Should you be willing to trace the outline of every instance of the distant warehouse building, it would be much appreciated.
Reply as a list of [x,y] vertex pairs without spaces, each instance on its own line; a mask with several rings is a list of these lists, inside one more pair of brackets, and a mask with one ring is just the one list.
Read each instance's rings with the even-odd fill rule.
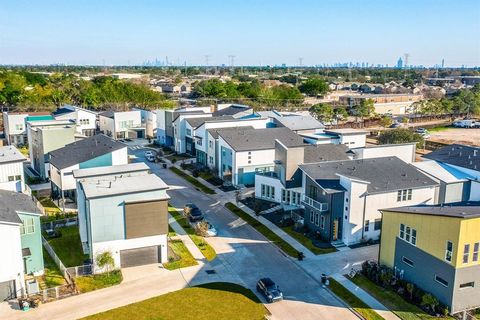
[[347,105],[348,107],[352,107],[360,105],[361,101],[370,99],[374,101],[375,113],[382,114],[389,113],[399,115],[411,112],[410,111],[410,106],[414,103],[423,99],[423,95],[413,94],[363,94],[361,95],[350,95],[340,96],[339,99],[340,104]]

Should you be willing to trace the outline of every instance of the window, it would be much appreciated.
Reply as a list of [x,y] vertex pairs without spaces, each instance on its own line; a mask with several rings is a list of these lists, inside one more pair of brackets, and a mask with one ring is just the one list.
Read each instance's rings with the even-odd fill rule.
[[417,234],[417,233],[416,229],[412,229],[411,240],[411,244],[415,246],[416,246]]
[[213,148],[213,141],[209,141],[209,148]]
[[23,124],[16,124],[15,127],[16,130],[22,131],[23,129]]
[[186,129],[186,132],[187,136],[191,136],[191,129]]
[[314,223],[314,215],[313,211],[310,211],[310,222],[313,223]]
[[480,242],[478,242],[474,244],[472,260],[473,262],[477,262],[478,261],[480,245]]
[[317,196],[317,188],[314,186],[310,186],[309,191],[309,197],[315,200],[316,200]]
[[248,164],[251,164],[251,160],[248,160]]
[[265,197],[265,187],[266,187],[263,183],[261,186],[261,196],[264,197]]
[[325,216],[322,215],[321,218],[320,226],[323,230],[325,226]]
[[213,157],[211,156],[209,156],[209,163],[212,164],[213,164]]
[[370,221],[369,220],[365,220],[364,231],[367,232],[369,231],[369,225]]
[[397,195],[397,202],[411,200],[412,198],[412,189],[405,189],[403,190],[398,190]]
[[447,241],[446,247],[445,260],[449,262],[453,261],[452,260],[453,252],[453,243],[451,241]]
[[21,180],[21,176],[20,175],[16,175],[15,178],[15,180],[18,180],[16,181]]
[[319,214],[317,213],[315,213],[315,223],[318,227],[319,225]]
[[282,189],[282,202],[285,202],[286,200],[286,190],[284,189]]
[[404,224],[400,224],[400,233],[399,235],[401,239],[405,239],[405,226]]
[[34,233],[35,230],[34,225],[34,218],[27,218],[23,220],[23,223],[21,227],[20,228],[20,233],[23,234],[27,234]]
[[197,139],[196,141],[197,145],[202,146],[202,139]]
[[411,260],[403,256],[402,259],[403,262],[408,265],[412,267],[414,266],[414,262]]
[[436,275],[435,276],[435,281],[436,281],[446,287],[448,287],[448,281],[447,281],[444,279]]
[[380,230],[381,228],[381,219],[375,219],[374,222],[374,230]]
[[406,228],[405,237],[405,241],[410,242],[411,230],[411,228],[407,226]]
[[15,177],[13,176],[8,176],[8,181],[11,182],[15,180]]
[[460,284],[460,289],[469,288],[473,288],[475,284],[474,282],[470,282],[466,283]]
[[466,244],[464,245],[463,262],[464,264],[468,263],[469,259],[470,245],[471,244]]
[[262,184],[261,187],[261,196],[265,198],[274,199],[275,197],[275,187],[267,185]]
[[292,201],[293,204],[297,204],[297,193],[292,191],[291,193]]
[[80,125],[89,125],[90,123],[90,119],[80,119]]

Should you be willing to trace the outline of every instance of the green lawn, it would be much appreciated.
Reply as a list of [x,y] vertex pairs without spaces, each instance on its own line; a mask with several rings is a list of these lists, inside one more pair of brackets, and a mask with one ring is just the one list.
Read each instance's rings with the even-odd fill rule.
[[66,281],[63,276],[58,267],[45,249],[43,249],[44,270],[44,274],[41,278],[40,287],[42,289],[50,288],[66,284]]
[[47,240],[52,247],[57,255],[66,267],[71,267],[76,266],[83,265],[84,260],[89,258],[89,256],[84,254],[83,253],[82,247],[79,234],[79,230],[78,226],[68,226],[70,227],[57,228],[62,233],[62,237]]
[[170,167],[170,170],[176,174],[183,178],[190,183],[198,190],[203,192],[207,194],[215,194],[216,192],[212,189],[206,186],[193,177],[187,174],[181,170],[175,167]]
[[168,237],[171,237],[176,236],[176,233],[170,225],[169,226]]
[[226,208],[249,224],[277,246],[283,251],[290,256],[297,258],[299,253],[297,250],[276,234],[260,222],[238,207],[231,202],[225,204]]
[[320,248],[314,245],[311,239],[307,237],[300,233],[293,230],[293,226],[287,226],[289,227],[284,227],[281,229],[291,236],[316,255],[324,254],[333,252],[337,251],[334,247],[328,248]]
[[382,317],[361,300],[344,287],[338,282],[332,278],[329,279],[330,284],[329,285],[329,289],[363,317],[367,320],[380,320],[385,319]]
[[364,276],[360,274],[351,279],[353,282],[369,293],[394,313],[402,320],[424,320],[437,319],[437,318],[426,313],[421,309],[405,300],[399,295],[397,293],[377,285]]
[[111,310],[84,318],[84,320],[121,320],[125,319],[146,320],[175,320],[179,319],[186,320],[207,320],[218,319],[241,320],[264,320],[268,312],[255,295],[250,290],[235,284],[229,283],[211,283],[196,287],[187,288]]
[[164,263],[164,267],[168,270],[173,270],[186,267],[193,266],[198,264],[197,262],[186,247],[181,240],[170,240],[168,243],[169,247],[179,258],[178,260],[170,259],[169,257],[169,262]]
[[83,293],[119,284],[123,279],[122,274],[120,270],[115,270],[109,273],[96,274],[94,275],[78,277],[74,280],[78,290]]
[[191,226],[187,219],[179,212],[174,208],[169,206],[168,209],[169,212],[186,232],[208,261],[215,259],[216,253],[214,249],[205,241],[204,237],[196,235],[194,230]]
[[50,197],[42,197],[38,199],[38,200],[44,208],[47,215],[53,215],[58,214],[62,212],[61,210]]

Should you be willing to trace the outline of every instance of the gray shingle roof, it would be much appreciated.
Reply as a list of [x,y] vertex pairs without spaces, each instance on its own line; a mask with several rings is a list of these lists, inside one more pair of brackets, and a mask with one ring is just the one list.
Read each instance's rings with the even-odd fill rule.
[[337,183],[340,175],[364,181],[368,183],[367,188],[367,193],[381,193],[404,189],[425,187],[438,185],[438,183],[428,177],[412,165],[408,164],[396,157],[385,157],[379,158],[356,160],[323,162],[319,163],[299,165],[300,169],[317,182],[321,186],[325,185],[327,192],[337,192],[344,189],[336,189]]
[[126,145],[120,142],[114,140],[103,134],[99,134],[94,136],[78,141],[69,144],[62,148],[50,152],[50,163],[58,169],[60,170],[95,158],[103,155],[126,147]]
[[348,154],[349,148],[345,145],[323,144],[318,145],[307,145],[304,150],[304,163],[313,163],[325,161],[349,160]]
[[22,193],[13,192],[13,191],[0,190],[0,221],[4,222],[13,223],[22,223],[21,219],[18,216],[17,212],[39,213],[38,209],[35,205],[30,196]]
[[461,218],[476,218],[480,217],[480,202],[461,202],[438,205],[422,205],[402,207],[384,209],[381,211],[396,212],[414,214],[418,214],[439,216],[443,216]]
[[220,110],[215,111],[213,114],[214,117],[220,116],[224,116],[228,115],[232,116],[239,113],[243,113],[250,110],[250,111],[254,109],[253,108],[249,106],[240,105],[236,105],[234,104],[230,106]]
[[280,128],[254,129],[251,127],[237,127],[233,128],[227,128],[219,129],[215,132],[220,136],[236,151],[249,151],[256,150],[275,149],[275,140],[277,139],[287,147],[291,147],[304,145],[303,138],[289,129],[284,127]]
[[431,159],[437,161],[461,167],[466,168],[473,170],[480,171],[480,147],[474,147],[465,145],[457,144],[452,144],[452,145],[444,147],[440,149],[423,156],[425,158]]
[[191,118],[187,118],[186,120],[193,128],[197,128],[204,124],[205,122],[224,121],[230,121],[235,119],[231,116],[220,116],[218,117],[205,117]]
[[290,129],[294,131],[300,130],[304,130],[323,129],[324,125],[317,120],[311,116],[297,115],[286,115],[288,116],[276,117],[275,121],[279,123],[279,124]]

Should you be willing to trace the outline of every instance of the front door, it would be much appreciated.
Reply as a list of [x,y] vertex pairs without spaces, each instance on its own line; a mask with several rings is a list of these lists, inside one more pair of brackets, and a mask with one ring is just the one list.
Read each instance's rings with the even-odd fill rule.
[[338,240],[338,218],[334,219],[333,223],[333,227],[332,240],[334,241]]

